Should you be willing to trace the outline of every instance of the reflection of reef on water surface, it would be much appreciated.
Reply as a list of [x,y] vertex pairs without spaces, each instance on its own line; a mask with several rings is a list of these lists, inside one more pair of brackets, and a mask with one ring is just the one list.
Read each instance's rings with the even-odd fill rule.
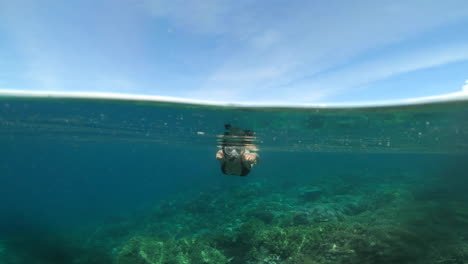
[[[356,177],[344,176],[321,178],[305,184],[297,182],[277,184],[255,182],[228,188],[214,188],[205,192],[181,195],[159,202],[143,218],[133,219],[100,227],[89,237],[85,238],[84,248],[76,252],[74,263],[98,263],[92,261],[94,252],[98,249],[113,263],[122,264],[218,264],[226,263],[273,264],[362,263],[465,263],[468,258],[468,207],[460,194],[452,194],[446,190],[454,190],[433,182],[424,182],[424,178],[416,179],[407,176],[382,178],[362,177],[356,183]],[[5,253],[5,248],[0,245],[0,256]]]

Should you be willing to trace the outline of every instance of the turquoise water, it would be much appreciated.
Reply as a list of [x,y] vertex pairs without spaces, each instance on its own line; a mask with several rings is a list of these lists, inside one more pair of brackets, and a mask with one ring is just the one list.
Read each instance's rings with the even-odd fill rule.
[[[4,97],[0,99],[0,263],[149,263],[153,264],[212,263],[282,264],[341,263],[468,263],[468,101],[371,108],[246,108],[130,101],[79,99],[43,99]],[[258,148],[260,161],[247,177],[223,175],[215,156],[224,133],[224,124],[255,131],[252,141]]]

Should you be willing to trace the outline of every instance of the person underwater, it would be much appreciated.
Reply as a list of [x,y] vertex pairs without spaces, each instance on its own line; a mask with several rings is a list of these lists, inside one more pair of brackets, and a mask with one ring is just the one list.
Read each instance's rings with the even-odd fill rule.
[[254,132],[250,130],[243,130],[238,128],[234,128],[230,125],[226,123],[225,128],[229,131],[225,133],[224,132],[221,149],[216,154],[216,158],[220,163],[222,172],[228,175],[247,176],[250,172],[254,165],[259,164],[259,154],[252,152],[258,150],[256,146],[250,143],[254,138]]

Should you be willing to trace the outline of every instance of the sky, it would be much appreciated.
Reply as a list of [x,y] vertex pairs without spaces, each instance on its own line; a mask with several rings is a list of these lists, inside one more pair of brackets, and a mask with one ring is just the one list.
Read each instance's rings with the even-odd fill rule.
[[166,96],[215,101],[302,103],[380,101],[438,95],[468,90],[468,0],[354,0],[302,1],[268,0],[135,0],[131,1],[103,0],[62,1],[57,0],[0,0],[0,90],[106,92]]

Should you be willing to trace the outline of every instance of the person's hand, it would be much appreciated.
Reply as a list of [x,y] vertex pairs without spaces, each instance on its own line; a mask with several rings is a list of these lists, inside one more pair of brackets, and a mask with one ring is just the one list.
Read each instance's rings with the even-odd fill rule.
[[218,160],[222,160],[223,158],[223,154],[222,150],[219,150],[216,154],[216,159]]
[[255,153],[247,153],[243,155],[244,161],[245,161],[251,164],[257,164],[258,162],[258,155]]

